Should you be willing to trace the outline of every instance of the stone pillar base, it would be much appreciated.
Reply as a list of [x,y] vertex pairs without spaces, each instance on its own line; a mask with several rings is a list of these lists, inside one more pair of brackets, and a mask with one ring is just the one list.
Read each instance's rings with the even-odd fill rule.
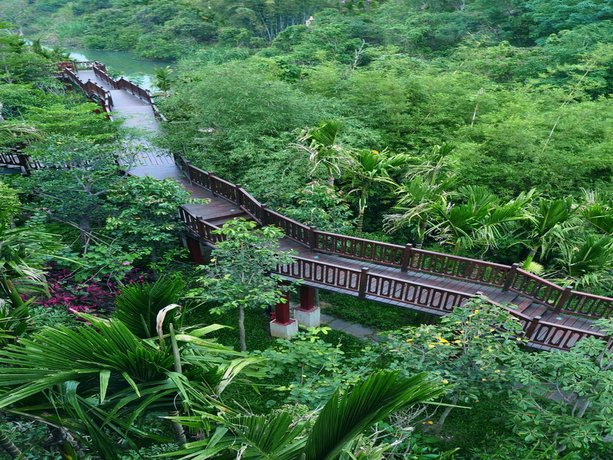
[[298,322],[295,320],[291,320],[287,323],[281,323],[274,320],[270,322],[270,330],[271,336],[276,337],[288,339],[294,336],[298,333]]
[[308,328],[319,327],[321,323],[320,316],[321,316],[320,307],[309,309],[304,309],[298,308],[294,310],[294,315],[299,324]]

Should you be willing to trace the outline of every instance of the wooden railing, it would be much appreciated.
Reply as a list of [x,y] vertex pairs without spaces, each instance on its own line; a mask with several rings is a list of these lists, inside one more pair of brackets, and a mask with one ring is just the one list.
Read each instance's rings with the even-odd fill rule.
[[355,293],[359,294],[361,283],[361,271],[350,268],[314,260],[295,257],[294,263],[277,267],[277,273],[288,278],[301,279],[307,282]]
[[7,152],[5,153],[0,153],[0,165],[13,166],[21,168],[23,174],[28,175],[30,174],[32,170],[39,169],[43,166],[38,160],[33,159],[29,156],[24,154],[11,152]]
[[108,117],[111,118],[110,112],[112,112],[113,104],[112,97],[110,93],[96,83],[90,80],[83,82],[71,68],[63,68],[62,73],[62,77],[76,86],[84,92],[89,97],[93,99],[97,99]]
[[[399,278],[379,273],[371,273],[368,268],[357,269],[337,264],[294,256],[292,263],[278,266],[276,272],[285,278],[300,280],[307,284],[364,298],[416,309],[436,315],[444,315],[473,298],[482,298],[510,312],[522,326],[529,345],[541,349],[553,349],[568,350],[579,340],[586,337],[592,337],[607,340],[605,334],[564,325],[542,321],[538,316],[533,318],[521,312],[490,300],[478,292],[471,294]],[[215,244],[222,240],[222,236],[217,233],[218,227],[192,214],[184,205],[180,210],[180,217],[185,223],[188,230],[193,236],[208,243]]]
[[610,340],[605,334],[594,331],[589,331],[570,326],[543,321],[538,316],[531,319],[526,328],[526,336],[530,344],[539,348],[568,350],[578,341],[585,338],[591,337],[607,341],[609,344],[608,349],[613,351]]
[[282,229],[285,235],[286,236],[305,245],[309,246],[312,231],[311,228],[292,219],[286,217],[281,214],[271,210],[263,206],[261,214],[261,223],[264,225],[273,225]]
[[295,263],[278,267],[277,272],[284,276],[332,288],[355,293],[360,298],[382,299],[396,304],[423,307],[431,313],[438,314],[447,313],[457,306],[463,305],[467,301],[476,296],[448,289],[441,288],[385,275],[370,273],[366,267],[360,270],[316,260],[294,257]]
[[106,68],[102,63],[94,62],[91,67],[95,75],[101,80],[115,90],[124,90],[139,98],[150,105],[153,111],[155,117],[165,122],[165,117],[160,113],[150,92],[147,90],[122,77],[117,80],[109,75]]
[[214,232],[220,228],[195,216],[188,211],[184,205],[179,208],[179,217],[185,224],[189,232],[195,236],[211,243],[217,243],[223,240],[223,236]]
[[313,251],[337,255],[371,263],[394,267],[403,271],[412,270],[495,287],[522,295],[559,312],[585,316],[592,318],[609,317],[613,314],[613,298],[599,296],[563,287],[523,270],[516,264],[511,266],[415,248],[409,244],[405,246],[321,231],[298,222],[270,209],[258,201],[241,187],[192,165],[181,156],[177,161],[192,182],[237,205],[262,225],[276,225],[285,231],[286,236],[308,247]]
[[165,117],[160,113],[149,91],[141,87],[122,77],[115,79],[109,75],[105,65],[96,61],[86,61],[84,62],[63,62],[59,64],[61,75],[64,79],[69,81],[77,86],[91,98],[97,99],[110,119],[113,106],[111,93],[96,83],[91,81],[83,82],[77,75],[78,70],[92,70],[95,76],[107,85],[114,90],[123,90],[137,97],[150,105],[155,117],[165,122]]

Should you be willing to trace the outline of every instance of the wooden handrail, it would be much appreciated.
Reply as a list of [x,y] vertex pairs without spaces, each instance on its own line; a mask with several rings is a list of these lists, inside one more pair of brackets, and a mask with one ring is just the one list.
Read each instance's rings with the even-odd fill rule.
[[266,207],[241,188],[232,183],[217,176],[186,163],[193,182],[238,205],[262,225],[271,224],[267,219],[273,218],[274,224],[286,229],[292,229],[286,236],[318,252],[335,254],[345,257],[390,266],[404,270],[409,269],[467,281],[479,283],[504,289],[508,286],[509,290],[552,308],[556,308],[561,312],[594,317],[608,317],[613,315],[613,299],[573,290],[564,295],[565,289],[558,285],[519,268],[507,265],[416,248],[328,232],[318,230],[296,221]]
[[[530,346],[545,349],[569,350],[580,338],[591,337],[607,340],[607,336],[602,333],[545,321],[538,316],[533,318],[523,313],[496,302],[479,293],[473,294],[394,277],[384,273],[371,273],[366,267],[360,270],[342,265],[293,255],[293,262],[277,267],[276,272],[285,278],[298,279],[316,286],[327,287],[364,298],[383,299],[387,302],[391,302],[419,307],[433,314],[439,315],[447,313],[454,308],[473,298],[480,298],[506,310],[519,321]],[[212,232],[219,227],[194,216],[183,205],[180,209],[181,217],[195,236],[214,244],[222,239]]]
[[[93,98],[94,95],[98,100],[103,110],[107,115],[108,118],[112,120],[112,116],[111,114],[113,106],[113,102],[111,94],[99,85],[96,83],[89,80],[87,82],[83,82],[72,69],[65,67],[62,71],[62,77],[80,88],[88,97]],[[96,66],[92,64],[95,73]]]

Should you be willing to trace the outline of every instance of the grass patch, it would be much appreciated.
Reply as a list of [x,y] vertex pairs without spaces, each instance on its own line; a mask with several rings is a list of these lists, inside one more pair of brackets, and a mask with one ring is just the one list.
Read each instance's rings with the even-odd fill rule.
[[380,303],[368,300],[364,300],[351,296],[320,291],[320,298],[326,314],[381,331],[397,329],[406,326],[415,326],[426,323],[429,324],[439,321],[437,317],[403,308]]
[[[284,381],[282,376],[277,378],[274,382],[266,379],[254,381],[254,385],[232,385],[223,393],[222,400],[231,405],[245,408],[254,413],[268,413],[272,407],[278,407],[286,402],[287,393],[276,390],[278,386],[288,385],[290,382],[288,373],[288,380]],[[209,338],[215,338],[219,342],[236,350],[240,350],[238,328],[238,311],[231,311],[220,315],[212,314],[206,305],[188,310],[186,324],[222,324],[230,327],[211,334]],[[277,339],[270,336],[269,317],[265,310],[253,310],[247,309],[245,313],[245,323],[247,346],[249,351],[262,350],[273,347]],[[360,355],[362,348],[366,345],[365,341],[359,339],[340,331],[331,330],[326,334],[319,335],[324,341],[334,345],[340,344],[341,348],[348,358]]]
[[[228,326],[228,328],[218,331],[210,335],[211,338],[215,338],[221,343],[225,345],[239,350],[238,310],[229,311],[220,315],[211,313],[210,309],[205,306],[200,306],[190,309],[187,315],[186,324],[218,324]],[[245,323],[247,347],[249,351],[258,350],[263,350],[273,345],[275,339],[270,336],[269,327],[269,317],[265,310],[245,309]]]
[[497,394],[490,398],[483,398],[477,403],[467,404],[472,409],[454,409],[449,416],[444,426],[440,441],[442,449],[448,449],[459,448],[460,458],[472,458],[476,451],[486,452],[497,449],[494,440],[499,440],[509,435],[508,429],[505,425],[505,408],[507,403],[505,394]]

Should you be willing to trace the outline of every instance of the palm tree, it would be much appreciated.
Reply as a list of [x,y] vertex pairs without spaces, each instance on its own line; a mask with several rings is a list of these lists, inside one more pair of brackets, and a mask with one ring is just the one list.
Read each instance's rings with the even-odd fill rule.
[[447,195],[447,184],[433,182],[422,176],[416,176],[411,179],[398,186],[396,193],[401,197],[393,208],[396,213],[390,214],[385,217],[385,226],[388,231],[395,232],[406,227],[415,227],[417,234],[417,247],[422,247],[426,234],[427,228],[433,224],[432,220],[434,216],[433,211],[433,207],[442,197]]
[[[339,389],[319,412],[313,424],[308,421],[294,421],[287,411],[278,411],[269,415],[246,415],[226,418],[223,425],[205,440],[190,444],[189,448],[177,453],[184,459],[199,459],[234,458],[230,452],[240,452],[240,458],[248,459],[303,460],[332,460],[338,458],[360,434],[395,411],[429,401],[444,392],[440,386],[427,380],[427,375],[422,373],[409,378],[400,376],[399,372],[379,371],[343,394]],[[207,422],[201,417],[193,417],[192,421],[205,429]]]
[[444,196],[432,206],[434,224],[426,231],[443,244],[453,245],[455,255],[465,250],[480,247],[483,253],[490,249],[499,247],[502,241],[507,241],[514,236],[514,223],[528,219],[527,205],[533,199],[534,191],[532,190],[527,193],[522,193],[516,198],[505,203],[500,203],[497,197],[483,187],[475,186],[468,186],[458,189],[458,197],[461,203],[455,204],[449,201],[448,197]]
[[[217,325],[175,333],[171,322],[160,339],[143,339],[133,334],[125,324],[116,319],[105,320],[88,315],[82,315],[92,325],[73,329],[64,326],[44,329],[0,351],[0,409],[22,415],[26,414],[65,427],[84,443],[92,445],[101,457],[111,459],[118,458],[117,439],[123,439],[129,446],[134,446],[131,434],[138,437],[153,436],[135,423],[146,414],[176,415],[177,407],[185,413],[227,410],[219,401],[219,394],[247,367],[259,359],[249,358],[203,337],[222,327]],[[182,431],[176,439],[181,442]]]
[[582,218],[589,223],[595,231],[607,235],[613,235],[613,206],[610,197],[604,196],[596,192],[590,191],[584,191],[585,203],[580,210]]
[[553,245],[565,239],[569,231],[576,227],[574,203],[573,198],[569,196],[565,198],[551,200],[543,198],[539,199],[537,206],[530,210],[529,229],[526,245],[529,247],[530,251],[524,263],[524,268],[530,270],[534,265],[534,259],[539,250],[541,258],[546,257]]
[[350,181],[349,185],[350,189],[349,193],[356,193],[358,196],[358,210],[357,231],[362,233],[365,213],[367,207],[370,194],[377,185],[383,185],[389,188],[394,187],[396,184],[391,175],[394,171],[398,171],[407,164],[409,157],[403,154],[390,154],[385,151],[380,152],[376,150],[361,150],[354,154],[346,172],[349,177]]
[[[158,328],[157,319],[160,311],[169,305],[177,304],[180,299],[180,293],[185,287],[183,280],[177,277],[162,277],[153,283],[137,283],[125,286],[121,289],[121,293],[115,299],[116,308],[112,316],[124,323],[133,334],[144,339],[156,337]],[[171,311],[165,315],[164,322],[166,326],[171,322],[177,327],[177,319],[175,315],[176,311]]]
[[298,142],[295,146],[308,153],[311,166],[310,174],[312,177],[318,168],[323,167],[326,172],[330,186],[334,186],[335,177],[341,176],[341,166],[347,162],[348,154],[341,146],[337,144],[337,139],[342,126],[341,122],[336,120],[327,120],[321,122],[319,126],[305,131],[299,137]]
[[155,73],[155,86],[166,95],[167,95],[170,90],[172,83],[172,77],[171,79],[172,70],[170,66],[166,66],[158,69]]
[[590,235],[577,241],[563,240],[559,242],[560,255],[556,260],[562,267],[562,274],[566,282],[571,282],[577,288],[588,288],[601,287],[610,288],[613,278],[613,237],[607,235],[603,236]]
[[46,286],[44,274],[42,266],[60,246],[57,236],[35,228],[25,227],[14,228],[0,225],[0,295],[9,298],[14,308],[16,308],[24,304],[19,291],[27,292],[44,290]]
[[421,247],[425,239],[427,229],[432,223],[432,207],[442,196],[447,196],[455,178],[449,157],[453,147],[448,143],[441,146],[434,146],[430,152],[417,159],[416,163],[410,165],[405,181],[395,191],[400,197],[393,209],[395,213],[385,216],[385,223],[386,229],[391,232],[397,231],[404,227],[415,228],[417,235],[417,247]]

